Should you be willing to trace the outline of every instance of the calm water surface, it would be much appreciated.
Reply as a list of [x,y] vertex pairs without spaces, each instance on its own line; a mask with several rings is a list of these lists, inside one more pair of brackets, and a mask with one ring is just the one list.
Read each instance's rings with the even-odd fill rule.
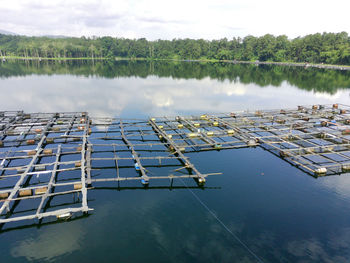
[[[52,223],[41,225],[5,225],[0,234],[0,262],[224,262],[277,262],[350,262],[350,174],[315,179],[260,148],[243,149],[189,154],[192,161],[201,172],[220,172],[224,174],[208,178],[206,188],[189,190],[183,185],[196,186],[192,180],[175,182],[173,189],[158,186],[169,186],[163,182],[151,184],[147,191],[137,184],[122,183],[120,189],[111,184],[88,192],[89,206],[96,210],[89,216],[58,224]],[[86,111],[95,116],[143,117],[167,115],[190,114],[295,107],[300,104],[339,103],[350,104],[350,74],[345,72],[298,68],[224,64],[124,62],[54,62],[5,62],[0,65],[1,110],[24,110],[29,112]]]

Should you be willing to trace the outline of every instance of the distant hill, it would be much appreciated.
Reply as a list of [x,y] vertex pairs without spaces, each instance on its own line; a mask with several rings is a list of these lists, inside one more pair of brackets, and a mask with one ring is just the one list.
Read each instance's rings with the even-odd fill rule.
[[[45,37],[53,39],[69,38],[70,38],[69,36],[59,35],[43,35],[38,37]],[[0,28],[0,34],[9,35],[19,35],[19,34],[4,30],[1,30]]]
[[9,31],[3,30],[0,29],[0,34],[9,35],[16,35],[18,34]]
[[69,36],[59,35],[44,35],[41,37],[45,37],[53,39],[67,38],[71,38]]

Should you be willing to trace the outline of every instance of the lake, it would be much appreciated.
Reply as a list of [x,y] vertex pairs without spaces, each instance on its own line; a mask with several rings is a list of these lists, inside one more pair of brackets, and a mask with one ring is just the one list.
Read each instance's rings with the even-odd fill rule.
[[[193,180],[176,181],[171,189],[160,182],[145,189],[138,184],[123,183],[120,188],[113,184],[88,191],[89,206],[95,209],[89,215],[62,223],[49,222],[37,226],[34,221],[4,225],[0,234],[0,262],[7,262],[224,262],[350,262],[350,174],[323,177],[316,179],[258,147],[186,154],[201,172],[222,172],[222,174],[208,177],[205,189],[187,187],[196,185]],[[21,62],[7,61],[0,64],[1,110],[23,110],[27,112],[86,111],[91,115],[130,118],[144,118],[167,115],[171,116],[264,109],[295,108],[300,105],[342,103],[350,104],[350,73],[341,71],[296,67],[244,65],[223,63],[120,61],[55,61],[37,61]]]

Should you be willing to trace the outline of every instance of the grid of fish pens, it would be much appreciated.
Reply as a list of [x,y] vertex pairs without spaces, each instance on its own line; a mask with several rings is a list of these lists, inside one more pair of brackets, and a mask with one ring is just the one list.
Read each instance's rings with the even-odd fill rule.
[[42,220],[46,217],[66,218],[77,212],[88,212],[85,178],[85,152],[89,130],[89,120],[86,113],[34,113],[28,114],[20,112],[0,112],[0,223],[4,223],[30,219]]
[[215,117],[221,125],[230,127],[239,133],[244,134],[248,137],[253,138],[260,146],[294,165],[315,177],[350,172],[350,106],[334,104],[330,105],[299,106],[296,109],[247,112],[224,114],[220,114]]
[[261,147],[308,173],[316,177],[350,172],[350,106],[334,104],[327,105],[299,106],[293,109],[236,112],[195,116],[158,117],[147,120],[125,120],[113,118],[90,118],[85,112],[57,113],[34,113],[28,114],[21,111],[0,111],[0,224],[30,219],[42,220],[47,217],[68,218],[74,213],[83,214],[91,210],[88,206],[87,190],[96,184],[105,183],[110,185],[123,183],[127,188],[129,183],[139,183],[147,187],[152,179],[152,186],[157,186],[157,182],[167,180],[171,188],[174,179],[191,178],[195,179],[199,186],[203,187],[207,176],[219,173],[201,173],[190,160],[186,153],[214,150],[235,149],[246,147]]
[[88,162],[88,181],[92,183],[109,182],[136,181],[140,181],[143,185],[147,186],[152,179],[167,179],[171,185],[174,179],[185,178],[194,178],[199,185],[203,185],[207,176],[217,173],[210,173],[202,174],[190,161],[183,153],[183,149],[179,147],[172,139],[171,136],[165,136],[161,141],[158,131],[152,127],[151,123],[143,120],[125,120],[109,118],[93,118],[92,132],[89,138],[87,164]]
[[199,116],[187,116],[189,117],[177,116],[174,118],[165,117],[151,118],[149,122],[153,129],[158,135],[159,139],[162,141],[169,139],[171,139],[178,148],[183,152],[193,152],[228,149],[257,146],[258,145],[253,136],[240,132],[235,125],[229,125],[223,120],[215,116],[205,115]]

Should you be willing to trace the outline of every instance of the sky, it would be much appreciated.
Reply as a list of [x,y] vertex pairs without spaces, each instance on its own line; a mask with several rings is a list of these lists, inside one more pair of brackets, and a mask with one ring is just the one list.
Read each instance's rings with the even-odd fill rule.
[[85,36],[107,36],[130,38],[146,38],[150,40],[161,39],[188,38],[199,39],[215,39],[239,37],[250,35],[259,36],[269,33],[275,35],[286,35],[290,38],[321,32],[350,32],[350,22],[349,18],[350,0],[242,0],[175,0],[171,1],[161,0],[40,0],[0,0],[0,29],[23,35],[31,35],[35,36],[46,35]]

